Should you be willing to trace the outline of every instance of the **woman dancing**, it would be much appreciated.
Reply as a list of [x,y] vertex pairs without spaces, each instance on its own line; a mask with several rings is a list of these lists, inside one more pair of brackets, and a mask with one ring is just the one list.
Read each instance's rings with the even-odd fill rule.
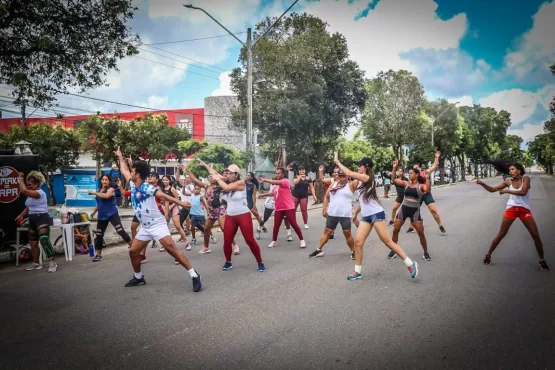
[[[272,185],[272,187],[268,193],[264,194],[259,194],[258,197],[260,199],[265,199],[264,205],[264,209],[263,224],[267,222],[274,212],[275,208],[275,201],[273,197],[273,187],[276,185]],[[287,231],[287,241],[293,241],[293,238],[291,234],[291,226],[289,222],[285,216],[284,221],[285,227]],[[256,238],[260,240],[260,229],[258,229],[256,233]],[[267,228],[263,227],[265,233]]]
[[259,186],[259,183],[255,176],[253,172],[248,172],[245,180],[247,192],[247,196],[248,206],[252,213],[255,217],[259,224],[257,228],[258,229],[262,228],[263,221],[257,209],[256,204],[257,194],[257,190]]
[[549,268],[544,258],[543,244],[534,217],[532,216],[530,202],[530,180],[529,176],[525,174],[525,168],[520,164],[515,162],[507,164],[495,161],[494,165],[499,171],[509,175],[510,177],[502,183],[494,187],[489,186],[477,178],[476,183],[491,193],[499,191],[500,195],[509,194],[506,209],[499,231],[493,240],[483,262],[487,265],[491,264],[491,256],[501,241],[505,236],[516,218],[519,218],[527,229],[535,244],[535,247],[539,257],[539,266],[541,271],[549,271]]
[[100,178],[101,186],[98,191],[88,191],[88,195],[95,195],[96,199],[97,205],[91,215],[92,218],[98,211],[98,217],[95,242],[95,246],[96,254],[92,262],[102,261],[102,251],[104,244],[104,234],[110,222],[120,237],[131,247],[131,239],[127,233],[123,228],[116,204],[115,191],[111,184],[112,180],[110,175],[104,174]]
[[[349,280],[356,280],[362,278],[363,247],[366,239],[374,227],[381,241],[392,251],[401,257],[412,278],[415,278],[418,274],[418,265],[410,259],[396,242],[390,238],[385,212],[378,200],[373,170],[373,163],[371,159],[366,157],[361,159],[357,164],[359,167],[357,172],[351,171],[340,162],[338,158],[338,153],[336,152],[334,158],[335,163],[343,173],[354,179],[353,181],[359,194],[359,204],[352,219],[355,219],[359,212],[362,213],[362,219],[358,226],[355,239],[355,270],[346,278]],[[394,169],[393,173],[397,173]]]
[[224,238],[224,252],[226,260],[222,269],[225,271],[233,269],[231,260],[232,252],[232,243],[239,228],[243,236],[252,253],[255,257],[258,264],[258,271],[262,272],[266,271],[265,266],[262,260],[260,248],[254,237],[251,212],[248,206],[246,186],[245,181],[241,180],[239,174],[240,170],[238,166],[233,164],[227,167],[227,174],[226,179],[199,159],[199,163],[204,166],[222,189],[222,198],[226,200],[227,206],[225,219]]
[[306,243],[300,228],[297,223],[296,219],[295,208],[289,180],[285,178],[286,174],[286,170],[283,168],[277,168],[275,174],[275,180],[267,179],[263,177],[259,177],[262,182],[266,182],[275,185],[272,189],[273,195],[275,202],[275,207],[274,224],[272,242],[267,246],[270,248],[276,247],[276,244],[279,231],[283,218],[286,217],[300,239],[300,248],[306,248]]
[[305,229],[309,229],[308,222],[308,198],[309,194],[313,196],[314,202],[317,202],[317,198],[314,189],[313,183],[311,179],[306,175],[306,169],[303,165],[298,167],[299,174],[295,177],[294,182],[294,188],[292,193],[294,198],[295,206],[295,211],[300,207]]
[[[182,240],[186,245],[186,251],[191,251],[191,245],[186,236],[184,229],[180,223],[179,208],[175,202],[170,202],[169,206],[170,216],[174,225],[174,226],[180,235]],[[179,199],[179,194],[177,190],[173,187],[173,183],[168,175],[164,175],[161,180],[160,188],[162,191],[164,193],[170,197],[175,199]],[[160,249],[162,252],[163,250],[161,247]],[[176,259],[176,263],[178,262]]]
[[[421,203],[425,203],[428,208],[434,219],[437,223],[439,227],[441,233],[445,234],[446,231],[443,225],[434,199],[431,192],[431,187],[429,189],[422,197]],[[420,176],[426,179],[429,186],[429,175],[433,174],[437,168],[439,164],[440,152],[436,152],[434,162],[431,168],[426,170],[422,169],[420,165],[416,164],[413,166],[420,171]],[[407,232],[411,232],[414,228],[412,224]]]
[[424,232],[424,227],[420,212],[423,195],[429,191],[430,187],[429,183],[424,177],[420,176],[419,168],[414,167],[409,170],[408,181],[401,180],[398,176],[397,168],[398,169],[399,162],[397,159],[393,164],[393,169],[392,173],[396,175],[393,179],[394,183],[405,188],[404,199],[402,204],[396,216],[392,238],[393,242],[397,243],[400,230],[407,218],[411,220],[412,224],[419,236],[422,248],[424,252],[423,257],[426,261],[431,261],[427,246],[427,241]]
[[39,187],[46,182],[44,176],[39,171],[31,171],[24,182],[24,173],[19,173],[19,187],[20,195],[26,196],[25,204],[25,208],[21,214],[16,218],[16,222],[21,223],[25,217],[29,216],[28,233],[33,262],[30,266],[26,268],[26,271],[38,270],[43,268],[40,256],[39,242],[49,261],[48,273],[53,273],[57,271],[57,265],[54,259],[54,250],[50,240],[50,217],[48,211],[47,197],[45,192]]

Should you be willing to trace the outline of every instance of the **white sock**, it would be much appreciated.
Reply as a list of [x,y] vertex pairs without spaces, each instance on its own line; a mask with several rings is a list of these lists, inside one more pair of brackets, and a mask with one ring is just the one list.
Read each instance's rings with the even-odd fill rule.
[[134,275],[134,277],[138,279],[142,279],[143,277],[143,273],[141,272],[135,272]]
[[291,229],[287,229],[287,234],[288,236],[292,235],[292,233]]
[[191,278],[195,278],[199,276],[198,275],[194,269],[193,267],[190,271],[189,269],[188,272]]
[[413,263],[413,261],[409,258],[407,257],[404,261],[405,265],[408,267],[412,265]]
[[355,265],[355,272],[359,273],[360,275],[361,273],[362,266],[360,265]]

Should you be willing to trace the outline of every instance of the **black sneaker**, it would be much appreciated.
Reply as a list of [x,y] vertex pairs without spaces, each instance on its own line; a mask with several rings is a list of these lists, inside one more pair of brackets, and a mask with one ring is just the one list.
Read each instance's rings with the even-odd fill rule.
[[125,284],[125,287],[133,287],[139,285],[145,285],[146,283],[144,276],[140,279],[138,279],[134,276],[129,282]]
[[330,241],[332,239],[334,239],[334,234],[331,234],[329,237]]
[[424,253],[423,258],[424,259],[427,261],[431,261],[431,257],[430,257],[429,253],[425,252],[427,253]]
[[412,228],[410,228],[405,232],[409,233],[413,233],[416,231]]
[[491,263],[491,255],[486,255],[483,261],[484,264],[486,265],[490,265]]
[[309,258],[322,257],[324,255],[324,251],[320,249],[315,250],[313,253],[312,252],[309,256]]
[[351,254],[351,260],[355,260],[355,254],[353,251]]
[[395,252],[391,251],[390,252],[387,257],[389,259],[393,259],[397,256]]
[[440,226],[439,229],[441,233],[445,234],[446,232],[445,228],[442,226]]
[[199,292],[202,288],[201,278],[200,273],[199,275],[197,271],[197,277],[192,278],[193,286],[193,291],[195,292]]
[[394,221],[390,221],[388,225],[389,226],[394,226]]
[[264,226],[262,226],[262,232],[267,233],[267,228]]
[[93,258],[93,262],[97,262],[102,261],[102,257],[101,255],[97,255]]
[[549,271],[549,268],[545,260],[540,260],[539,262],[540,270],[543,271]]

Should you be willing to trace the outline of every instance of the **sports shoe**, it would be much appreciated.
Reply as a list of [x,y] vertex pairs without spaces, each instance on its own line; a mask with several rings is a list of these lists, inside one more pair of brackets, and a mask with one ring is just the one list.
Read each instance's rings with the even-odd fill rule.
[[446,232],[445,228],[443,226],[439,226],[439,229],[441,233],[445,234]]
[[418,274],[418,264],[415,262],[414,261],[412,265],[407,267],[410,274],[412,278],[416,278]]
[[409,233],[413,233],[416,231],[412,228],[410,228],[405,232]]
[[262,226],[262,232],[267,233],[267,228],[264,226]]
[[320,249],[317,249],[309,255],[309,258],[322,257],[324,255],[324,251]]
[[306,248],[307,246],[305,241],[303,240],[301,240],[300,243],[300,248]]
[[196,239],[192,239],[190,243],[190,244],[195,245],[197,244],[197,240]]
[[390,252],[387,257],[389,259],[393,259],[397,257],[395,256],[397,256],[395,252],[391,251]]
[[352,271],[350,275],[348,275],[347,279],[350,280],[354,280],[363,278],[361,277],[363,276],[359,273],[355,271]]
[[277,242],[273,241],[268,245],[268,248],[272,248],[276,247],[276,243]]
[[49,273],[53,273],[57,271],[57,265],[56,263],[51,261],[50,263],[49,261],[49,266],[48,271]]
[[307,224],[305,224],[304,227],[305,229],[309,229],[309,225]]
[[201,277],[201,275],[197,273],[198,276],[192,278],[193,287],[193,291],[195,292],[199,292],[202,288]]
[[93,259],[93,260],[91,261],[96,262],[102,261],[102,256],[100,255],[96,255]]
[[134,275],[133,277],[129,282],[125,284],[125,287],[133,287],[139,285],[145,285],[146,283],[146,281],[144,275],[143,276],[141,279],[137,279]]
[[192,248],[191,247],[191,243],[187,243],[189,244],[186,244],[186,248],[185,249],[186,251],[190,251]]
[[165,252],[165,250],[163,246],[159,248],[160,253],[161,252]]
[[334,239],[334,234],[332,233],[329,237],[330,241],[332,239]]
[[33,264],[26,268],[25,269],[26,271],[30,271],[39,270],[43,268],[42,264],[37,263],[33,263]]
[[146,257],[146,255],[142,254],[140,254],[141,262],[140,260],[141,264],[147,263],[148,261]]
[[266,271],[264,263],[258,263],[258,271],[260,272],[264,272]]
[[288,235],[287,237],[287,241],[289,242],[293,241],[293,239],[292,235]]
[[388,227],[389,226],[393,226],[394,225],[394,221],[389,221]]
[[239,255],[240,253],[240,249],[238,245],[236,244],[234,245],[233,246],[233,254],[235,255]]
[[355,260],[355,253],[353,252],[351,252],[351,260]]
[[423,258],[424,259],[427,261],[431,261],[431,257],[430,257],[429,253],[425,252],[427,253],[424,253]]
[[175,258],[174,263],[175,265],[179,265],[181,263],[176,259]]
[[486,265],[490,265],[491,263],[491,255],[486,255],[483,261],[484,264]]
[[153,241],[151,247],[152,248],[156,248],[157,246],[157,245],[156,241]]
[[200,250],[199,250],[198,254],[204,254],[211,253],[211,250],[208,248],[204,247]]
[[233,267],[231,262],[225,262],[225,263],[222,268],[222,270],[227,271],[227,270],[231,270]]
[[549,268],[545,260],[544,258],[544,260],[540,260],[539,262],[540,270],[543,271],[549,271]]
[[211,243],[213,244],[217,243],[217,239],[212,235],[210,238]]
[[255,235],[256,239],[260,239],[261,237],[261,230],[262,229],[258,228],[255,233]]

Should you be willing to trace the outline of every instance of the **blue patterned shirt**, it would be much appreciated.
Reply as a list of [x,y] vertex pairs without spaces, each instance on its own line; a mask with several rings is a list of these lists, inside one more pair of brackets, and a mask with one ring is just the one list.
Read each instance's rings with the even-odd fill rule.
[[156,203],[155,195],[158,190],[157,188],[145,182],[144,182],[137,188],[133,182],[130,182],[131,192],[131,201],[137,218],[144,227],[149,227],[166,224],[166,220],[163,214],[160,212]]

